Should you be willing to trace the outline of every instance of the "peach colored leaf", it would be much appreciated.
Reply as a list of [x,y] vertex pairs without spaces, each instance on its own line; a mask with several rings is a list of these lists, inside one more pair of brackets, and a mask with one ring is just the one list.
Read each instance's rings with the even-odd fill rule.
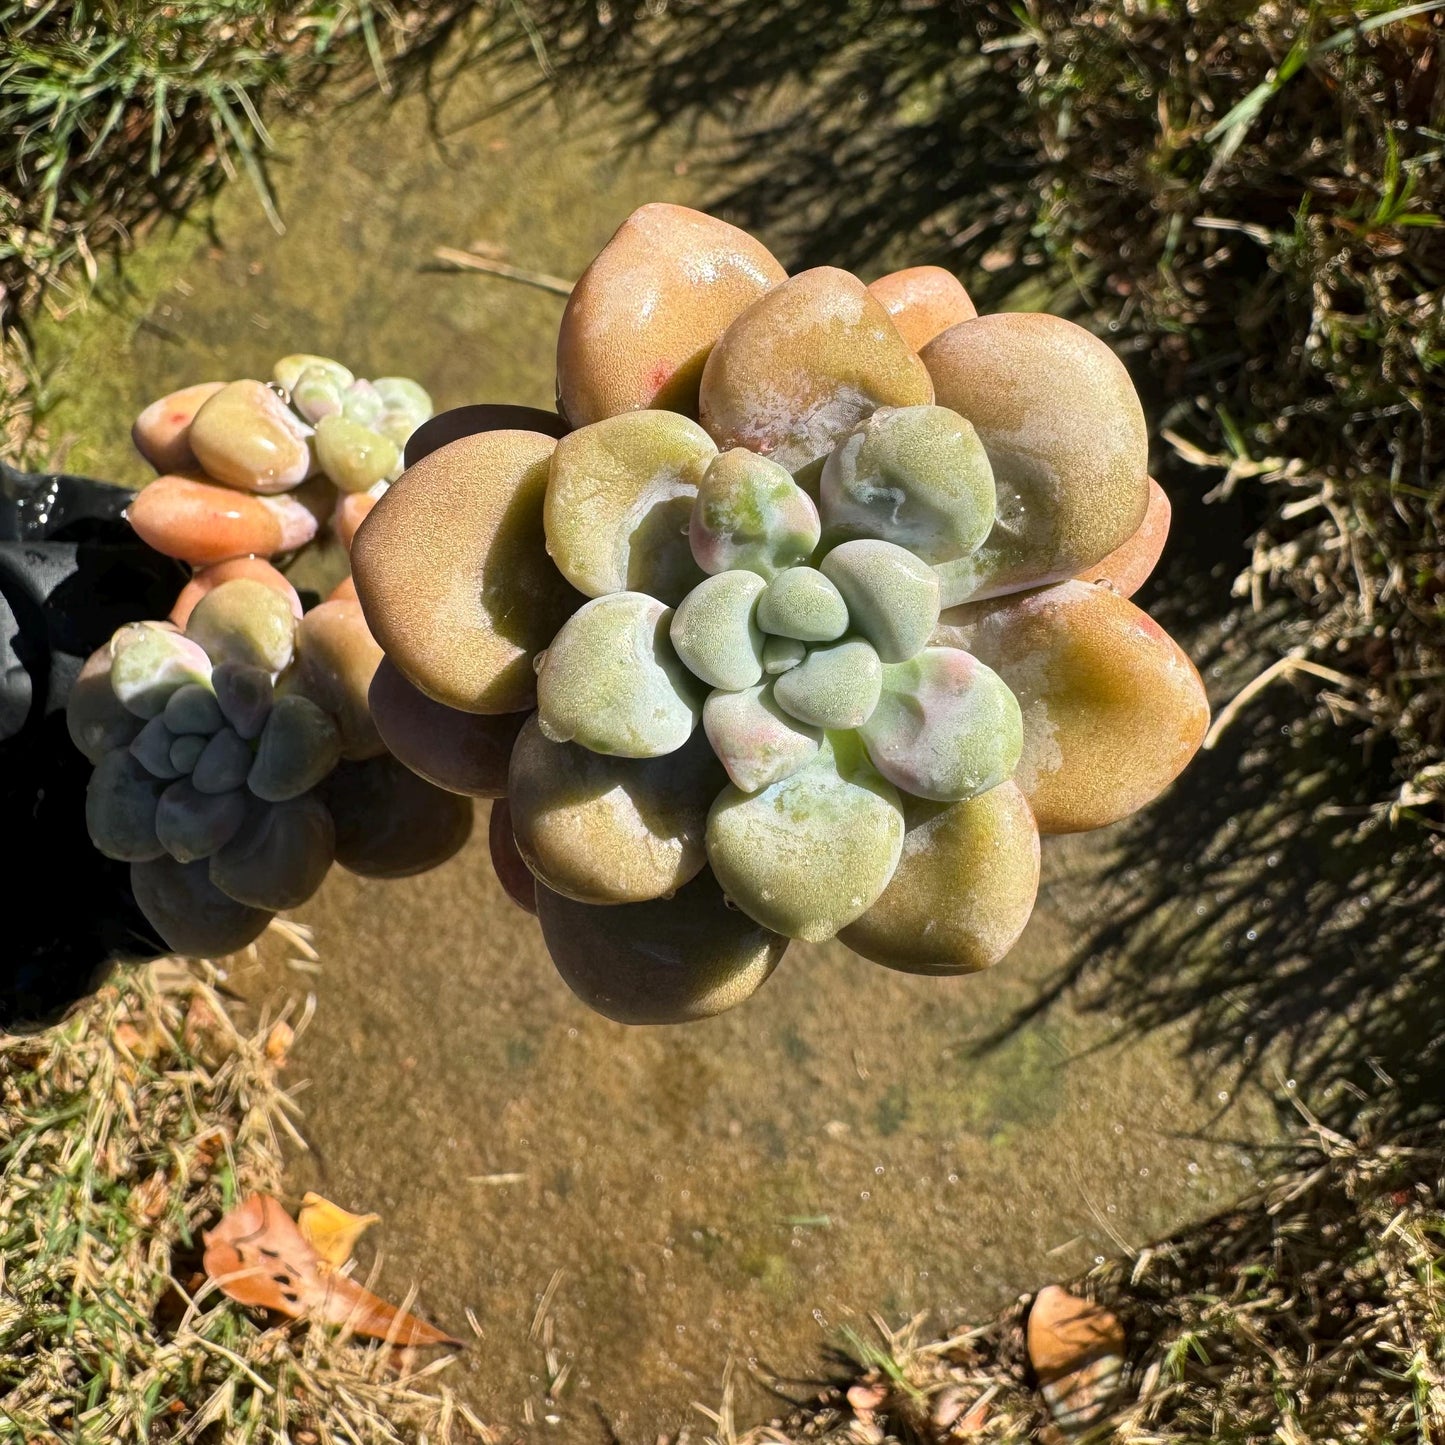
[[380,1221],[376,1213],[353,1214],[313,1192],[306,1192],[296,1221],[300,1234],[313,1248],[323,1265],[337,1271],[351,1258],[356,1242],[369,1226]]
[[266,1308],[289,1318],[311,1318],[400,1345],[458,1344],[462,1343],[412,1315],[397,1309],[350,1279],[326,1270],[317,1254],[279,1202],[270,1196],[255,1194],[246,1199],[203,1236],[205,1275],[226,1295],[242,1304]]

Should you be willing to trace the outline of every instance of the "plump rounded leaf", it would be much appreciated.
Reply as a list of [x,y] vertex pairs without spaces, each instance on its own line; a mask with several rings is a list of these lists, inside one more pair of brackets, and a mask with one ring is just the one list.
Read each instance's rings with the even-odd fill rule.
[[672,611],[654,598],[633,591],[593,599],[567,620],[545,654],[538,673],[538,717],[542,731],[555,742],[575,741],[596,752],[631,758],[659,757],[683,746],[699,720],[704,691],[677,656],[668,633]]
[[312,513],[292,496],[253,496],[191,477],[164,474],[141,490],[127,508],[126,517],[138,536],[153,549],[196,566],[206,566],[249,555],[267,557],[302,546],[316,535],[317,523]]
[[949,272],[938,266],[917,266],[890,273],[870,283],[868,289],[884,305],[904,341],[916,352],[948,327],[977,316],[976,309],[962,284]]
[[184,630],[195,607],[203,597],[223,583],[240,578],[249,578],[271,587],[286,598],[294,616],[299,620],[303,613],[300,598],[291,582],[271,563],[260,557],[242,557],[200,568],[182,590],[170,610],[169,618],[178,627]]
[[367,428],[373,428],[379,423],[385,409],[385,403],[380,393],[371,381],[364,379],[356,379],[342,391],[342,417]]
[[1013,775],[1023,746],[1023,726],[1019,703],[997,673],[957,648],[928,647],[908,662],[884,667],[882,694],[876,709],[859,731],[878,771],[905,793],[940,801],[962,800],[991,789]]
[[735,692],[713,692],[703,707],[703,726],[709,742],[734,786],[744,793],[754,792],[788,776],[809,762],[822,746],[823,731],[795,719],[778,706],[770,683]]
[[254,761],[254,754],[251,744],[240,736],[232,726],[225,726],[210,739],[192,768],[191,782],[202,793],[223,794],[244,787]]
[[509,802],[505,796],[497,796],[491,804],[488,830],[489,852],[494,871],[505,892],[512,901],[529,913],[536,914],[538,886],[535,877],[522,857],[514,836]]
[[257,380],[241,380],[227,384],[202,404],[190,425],[189,438],[192,451],[206,473],[218,481],[244,491],[266,494],[286,491],[303,481],[311,470],[310,429],[287,406],[277,392]]
[[134,623],[121,627],[111,639],[111,686],[118,700],[136,716],[148,720],[161,714],[171,695],[179,688],[189,683],[208,683],[211,673],[211,662],[205,651],[195,642],[165,627],[149,623]]
[[341,417],[343,392],[349,384],[328,369],[328,365],[309,365],[302,370],[289,390],[292,404],[305,420],[314,426],[327,417]]
[[136,419],[132,429],[132,439],[140,454],[160,473],[187,470],[197,465],[189,437],[191,422],[202,405],[225,386],[224,381],[192,385],[162,397],[145,408]]
[[194,734],[185,734],[175,738],[170,747],[169,754],[170,765],[177,771],[177,776],[189,775],[204,751],[208,741],[205,737]]
[[748,916],[779,933],[812,941],[824,941],[867,910],[887,886],[900,856],[904,827],[897,792],[868,765],[859,747],[846,735],[833,739],[802,769],[758,792],[749,794],[730,786],[719,795],[710,812],[707,828],[707,859],[725,892]]
[[113,749],[127,747],[143,727],[142,720],[123,705],[111,685],[112,660],[110,646],[107,642],[89,656],[79,672],[68,697],[66,715],[68,732],[77,749],[94,765]]
[[432,398],[422,385],[410,377],[391,376],[374,378],[373,385],[383,403],[386,414],[405,415],[413,419],[413,429],[432,416],[434,407]]
[[368,628],[359,604],[337,599],[323,603],[306,614],[296,632],[296,664],[282,680],[281,692],[307,697],[335,719],[341,736],[341,756],[352,760],[377,756],[385,750],[370,714],[367,693],[383,654]]
[[997,671],[1019,700],[1023,719],[1023,750],[1015,776],[1044,834],[1080,831],[1118,820],[1149,802],[1177,776],[1198,748],[1208,727],[1209,710],[1200,676],[1177,644],[1143,611],[1103,586],[1072,580],[1019,598],[1000,599],[962,626],[951,626],[945,613],[935,640],[965,648]]
[[314,444],[320,468],[342,491],[349,493],[364,493],[392,475],[400,458],[400,451],[396,444],[376,430],[344,416],[327,416],[317,424]]
[[693,674],[712,687],[735,691],[756,684],[762,676],[763,635],[755,622],[756,601],[766,585],[760,576],[750,571],[733,570],[705,578],[679,604],[671,620],[669,634],[677,654]]
[[246,947],[263,933],[273,917],[270,911],[253,908],[229,898],[210,883],[208,861],[183,864],[163,855],[151,861],[133,863],[131,870],[131,885],[138,907],[167,946],[180,956],[219,958]]
[[335,853],[335,829],[330,812],[313,792],[274,805],[253,800],[239,832],[210,858],[210,881],[228,896],[255,907],[277,910],[295,907],[309,899],[321,885]]
[[780,675],[772,684],[775,700],[788,714],[801,722],[825,729],[850,729],[860,727],[873,713],[879,701],[883,667],[876,650],[865,640],[851,637],[832,644],[814,646],[800,665]]
[[736,447],[715,456],[704,474],[692,510],[688,532],[691,551],[698,565],[711,575],[734,569],[748,569],[768,581],[784,569],[807,562],[820,542],[821,529],[817,506],[784,467],[743,447]]
[[573,432],[559,440],[551,461],[544,512],[547,549],[562,574],[581,592],[593,598],[625,590],[641,591],[674,605],[703,576],[689,546],[688,527],[699,485],[718,452],[699,424],[673,412],[650,410],[624,413]]
[[1158,562],[1168,538],[1172,509],[1167,495],[1152,477],[1149,481],[1149,501],[1144,520],[1134,534],[1102,560],[1078,574],[1078,580],[1104,584],[1123,597],[1129,597],[1138,591],[1149,578]]
[[373,677],[368,696],[374,725],[389,751],[413,771],[447,791],[485,798],[500,798],[504,793],[513,743],[528,714],[514,713],[489,716],[464,712],[433,701],[408,681],[389,659],[384,658]]
[[269,671],[252,665],[232,662],[223,664],[214,670],[211,681],[218,704],[226,721],[239,737],[250,740],[258,737],[274,702],[274,684]]
[[836,586],[847,607],[851,630],[868,640],[884,663],[900,663],[916,655],[926,644],[939,618],[939,581],[933,569],[904,548],[875,538],[846,542],[830,551],[821,564],[821,571]]
[[579,600],[545,552],[543,506],[553,439],[531,431],[493,431],[466,436],[434,451],[409,468],[377,502],[352,544],[352,573],[371,630],[392,661],[424,693],[449,706],[480,714],[526,710],[535,700],[534,654],[545,648]]
[[951,804],[904,797],[906,830],[900,861],[887,888],[870,909],[838,934],[841,942],[868,959],[905,972],[934,975],[968,974],[993,966],[1011,949],[1028,920],[1036,897],[1040,863],[1039,836],[1026,802],[1016,785],[1008,782],[975,798]]
[[818,570],[811,567],[799,566],[787,569],[774,577],[759,598],[756,615],[757,624],[765,633],[806,642],[828,642],[840,637],[848,630],[849,620],[846,604],[834,583]]
[[927,563],[939,563],[970,555],[984,542],[995,522],[995,483],[989,458],[972,424],[942,405],[879,409],[829,455],[820,474],[820,497],[824,528],[830,543],[860,537],[885,539],[906,548]]
[[895,328],[884,306],[851,274],[828,266],[796,274],[756,301],[731,324],[708,358],[700,391],[700,420],[722,450],[741,446],[770,457],[791,472],[826,454],[878,406],[908,406],[933,402],[933,386],[924,367]]
[[553,890],[592,904],[634,902],[671,894],[703,868],[707,810],[726,779],[702,736],[663,758],[635,759],[604,755],[572,743],[550,742],[534,717],[522,728],[513,751],[507,787],[516,843],[532,871]]
[[572,288],[558,336],[557,371],[559,404],[574,427],[632,410],[656,407],[696,416],[699,383],[709,351],[728,326],[749,304],[785,278],[785,270],[757,240],[727,223],[682,206],[658,203],[642,206],[626,220]]
[[331,528],[343,548],[349,553],[356,534],[386,489],[382,487],[363,493],[341,493],[338,497],[330,521]]
[[224,725],[225,720],[211,687],[198,684],[186,684],[171,695],[162,714],[165,725],[175,735],[212,735]]
[[331,380],[338,390],[343,390],[356,379],[353,373],[342,364],[330,358],[314,354],[297,354],[283,356],[275,364],[272,371],[272,381],[288,394],[293,391],[303,373],[312,368]]
[[251,794],[268,802],[282,802],[310,790],[338,763],[341,753],[341,737],[334,717],[309,699],[298,694],[278,698],[260,735],[255,758],[246,781]]
[[240,790],[217,794],[198,791],[189,779],[183,778],[170,784],[161,795],[156,814],[156,830],[158,838],[165,851],[178,862],[185,863],[208,857],[234,837],[246,819],[247,805],[245,794]]
[[807,655],[808,647],[803,641],[792,638],[773,635],[765,637],[763,653],[763,669],[766,676],[774,677],[800,664]]
[[431,870],[459,852],[470,836],[473,819],[473,800],[437,787],[386,754],[357,762],[342,761],[317,789],[336,823],[336,861],[357,875],[373,878],[401,878]]
[[172,763],[170,755],[175,736],[167,726],[162,715],[153,718],[145,724],[129,745],[130,754],[141,764],[152,777],[167,781],[179,778],[184,770]]
[[156,834],[156,811],[161,793],[167,783],[154,777],[129,751],[118,749],[101,758],[89,780],[86,797],[86,824],[92,842],[107,857],[123,861],[139,862],[158,857],[165,851]]
[[937,389],[939,403],[971,421],[990,459],[997,492],[997,521],[988,539],[972,557],[941,564],[945,606],[1066,578],[1096,563],[1128,539],[1143,522],[1147,505],[1147,430],[1142,409],[1126,369],[1107,345],[1074,323],[1047,314],[1013,312],[983,316],[952,327],[926,346],[923,357]]
[[714,1016],[745,1001],[767,980],[788,946],[788,940],[730,907],[716,881],[706,871],[672,898],[608,907],[579,903],[540,886],[537,890],[537,911],[547,949],[567,986],[591,1009],[619,1023],[636,1025],[682,1023]]
[[235,578],[208,592],[194,607],[186,625],[186,636],[203,648],[214,664],[233,663],[256,667],[276,675],[291,663],[296,643],[298,624],[287,597],[274,588],[250,578]]

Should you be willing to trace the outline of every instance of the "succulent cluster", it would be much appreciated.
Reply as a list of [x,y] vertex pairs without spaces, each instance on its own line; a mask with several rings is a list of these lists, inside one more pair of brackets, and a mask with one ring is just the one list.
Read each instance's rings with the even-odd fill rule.
[[[542,739],[621,759],[663,758],[683,749],[699,724],[729,783],[713,801],[705,830],[708,863],[729,898],[753,920],[792,938],[830,938],[876,902],[899,864],[905,828],[900,797],[955,804],[993,789],[1012,776],[1023,745],[1019,702],[995,671],[958,647],[930,645],[940,619],[940,567],[973,557],[995,522],[995,487],[986,454],[971,425],[950,409],[924,404],[878,408],[828,452],[817,478],[818,503],[779,462],[741,446],[721,451],[700,424],[674,412],[635,409],[582,427],[561,439],[550,459],[543,517],[549,552],[565,579],[590,599],[566,620],[536,664],[537,724]],[[565,865],[538,850],[528,858],[544,882],[566,878]],[[610,902],[597,885],[583,901]]]
[[863,956],[902,970],[945,975],[990,967],[1014,944],[1034,905],[1041,833],[1098,828],[1144,805],[1175,777],[1201,742],[1209,713],[1189,658],[1127,597],[1150,575],[1168,532],[1169,502],[1147,475],[1147,426],[1126,370],[1103,342],[1068,321],[1038,313],[979,316],[958,280],[933,266],[896,272],[870,285],[831,267],[789,276],[757,241],[732,226],[683,207],[649,204],[628,219],[573,289],[558,338],[559,427],[508,420],[437,448],[408,468],[360,529],[352,554],[358,598],[386,655],[371,696],[382,735],[406,732],[396,755],[430,779],[493,798],[492,859],[509,894],[535,911],[562,976],[591,1005],[624,1022],[698,1018],[741,1001],[766,978],[791,939],[839,938]]
[[311,540],[326,521],[346,548],[368,510],[401,470],[403,447],[415,429],[432,415],[432,400],[420,385],[407,377],[359,378],[339,362],[316,355],[293,354],[276,361],[270,384],[252,379],[196,384],[161,398],[141,412],[132,430],[136,447],[160,475],[142,490],[127,515],[138,534],[155,549],[201,568],[242,556],[263,558],[294,551]]
[[128,624],[87,660],[70,694],[67,716],[71,738],[95,767],[87,794],[87,826],[98,850],[130,865],[135,900],[163,940],[178,953],[220,954],[242,946],[261,933],[275,911],[296,906],[314,893],[334,860],[367,876],[398,876],[428,868],[456,851],[470,834],[471,803],[425,781],[390,757],[371,717],[368,692],[382,656],[346,578],[325,601],[305,612],[298,590],[268,558],[310,540],[331,493],[369,508],[401,466],[401,447],[432,408],[424,390],[402,377],[366,383],[327,358],[291,355],[277,364],[274,388],[248,381],[190,387],[150,405],[134,425],[135,443],[163,475],[142,491],[126,514],[143,541],[197,566],[166,620]]

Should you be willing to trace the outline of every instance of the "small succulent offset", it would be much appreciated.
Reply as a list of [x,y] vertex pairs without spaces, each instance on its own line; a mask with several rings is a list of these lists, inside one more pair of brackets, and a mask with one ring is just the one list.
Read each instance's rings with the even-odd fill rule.
[[269,384],[253,379],[196,384],[161,398],[141,412],[133,428],[134,444],[159,475],[140,492],[127,514],[136,532],[156,550],[201,568],[243,555],[264,558],[295,550],[315,538],[323,518],[346,548],[364,516],[402,468],[402,449],[413,431],[433,414],[430,396],[408,377],[359,378],[334,359],[295,353],[277,360]]
[[[142,490],[126,514],[143,541],[197,566],[165,621],[128,623],[86,661],[69,697],[67,717],[71,739],[95,767],[86,798],[91,841],[108,857],[129,863],[136,902],[165,943],[177,953],[222,955],[253,941],[277,912],[312,896],[334,861],[370,876],[395,876],[427,868],[458,849],[470,831],[471,803],[421,779],[391,758],[371,719],[367,692],[382,657],[346,578],[327,600],[305,612],[297,589],[268,558],[309,541],[333,478],[346,502],[373,503],[400,466],[400,448],[432,406],[419,385],[401,378],[362,383],[325,357],[292,356],[277,363],[275,388],[248,381],[188,388],[148,406],[134,426],[136,445],[159,470],[187,468],[190,476],[163,475]],[[292,495],[309,476],[307,505]],[[290,412],[288,396],[316,431]]]
[[864,957],[904,970],[947,975],[989,967],[1011,948],[1033,909],[1041,833],[1090,829],[1126,816],[1167,786],[1200,744],[1209,714],[1190,660],[1127,596],[1149,576],[1168,532],[1168,501],[1147,475],[1147,426],[1125,368],[1101,341],[1068,321],[1040,314],[978,315],[960,283],[932,266],[894,273],[869,286],[833,267],[788,276],[762,246],[737,228],[678,206],[647,205],[624,224],[572,291],[558,341],[561,438],[525,429],[482,431],[431,451],[403,474],[359,530],[352,555],[358,597],[386,656],[371,695],[378,726],[402,761],[449,787],[472,757],[511,751],[506,777],[461,779],[467,791],[506,798],[493,815],[493,861],[512,896],[534,906],[561,974],[592,1006],[627,1022],[696,1018],[740,1002],[768,976],[791,939],[840,939]]
[[471,832],[471,801],[428,783],[390,757],[372,722],[366,696],[381,655],[354,600],[325,601],[302,616],[298,598],[244,576],[223,583],[203,595],[180,628],[172,621],[127,624],[86,661],[70,694],[66,717],[72,741],[95,766],[87,792],[86,821],[94,845],[108,857],[129,863],[135,900],[160,937],[176,953],[218,956],[246,946],[266,928],[274,912],[300,905],[316,891],[334,861],[366,877],[396,877],[425,870],[457,852]]

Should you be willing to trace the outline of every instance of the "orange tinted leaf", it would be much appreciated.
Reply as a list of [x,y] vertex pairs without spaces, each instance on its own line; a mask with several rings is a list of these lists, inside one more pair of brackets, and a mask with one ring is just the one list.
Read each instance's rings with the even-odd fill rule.
[[296,1222],[301,1235],[311,1246],[323,1264],[333,1269],[340,1269],[350,1259],[357,1240],[370,1225],[379,1222],[380,1216],[374,1213],[352,1214],[313,1192],[308,1192],[303,1198]]
[[378,1297],[348,1277],[335,1274],[321,1276],[322,1297],[312,1306],[312,1313],[324,1322],[350,1329],[353,1333],[390,1341],[397,1346],[410,1346],[440,1344],[459,1346],[463,1343]]
[[461,1342],[385,1302],[355,1282],[328,1269],[277,1200],[258,1193],[247,1198],[204,1235],[204,1268],[207,1276],[224,1294],[241,1304],[262,1307],[293,1319],[307,1317],[400,1345],[457,1344]]

